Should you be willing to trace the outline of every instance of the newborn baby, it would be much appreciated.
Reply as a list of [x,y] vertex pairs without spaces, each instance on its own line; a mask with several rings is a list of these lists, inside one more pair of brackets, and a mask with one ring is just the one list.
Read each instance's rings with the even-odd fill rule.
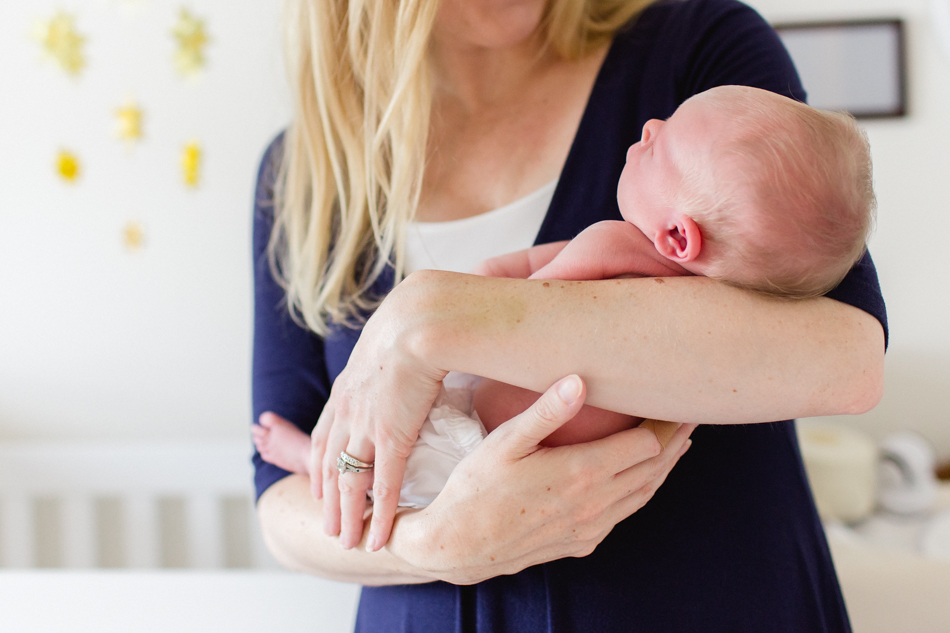
[[[701,93],[684,102],[667,121],[651,120],[644,125],[641,141],[630,147],[618,187],[618,202],[623,221],[597,222],[569,242],[548,244],[487,260],[474,269],[476,274],[536,279],[586,280],[625,277],[702,275],[772,295],[794,298],[820,296],[836,286],[863,253],[875,208],[868,141],[850,116],[815,109],[773,93],[748,87],[724,86]],[[503,383],[452,372],[448,375],[407,462],[400,505],[422,507],[435,498],[454,466],[489,432],[529,407],[541,395]],[[294,472],[307,473],[310,437],[275,416],[263,416],[262,426],[253,426],[255,444],[265,460]],[[549,446],[591,441],[640,424],[643,419],[585,406],[578,415],[543,441]],[[662,443],[672,435],[676,424],[649,421]]]

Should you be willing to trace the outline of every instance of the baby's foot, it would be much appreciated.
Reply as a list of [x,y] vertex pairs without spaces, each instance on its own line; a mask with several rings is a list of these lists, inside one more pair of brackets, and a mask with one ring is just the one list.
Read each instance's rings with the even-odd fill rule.
[[308,474],[308,464],[311,446],[311,438],[290,422],[271,412],[266,412],[260,416],[259,425],[252,425],[252,432],[254,443],[264,460],[288,471],[300,474]]

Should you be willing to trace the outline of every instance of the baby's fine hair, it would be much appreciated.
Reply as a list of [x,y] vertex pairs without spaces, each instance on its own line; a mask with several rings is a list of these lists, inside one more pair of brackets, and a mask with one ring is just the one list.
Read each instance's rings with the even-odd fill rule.
[[802,298],[823,295],[836,286],[863,255],[876,217],[869,142],[851,115],[819,110],[764,90],[729,85],[702,93],[716,108],[725,108],[738,133],[735,139],[717,148],[715,163],[730,164],[738,178],[724,178],[715,164],[685,176],[686,190],[694,192],[684,202],[687,212],[699,225],[711,258],[709,275],[737,285],[780,296]]

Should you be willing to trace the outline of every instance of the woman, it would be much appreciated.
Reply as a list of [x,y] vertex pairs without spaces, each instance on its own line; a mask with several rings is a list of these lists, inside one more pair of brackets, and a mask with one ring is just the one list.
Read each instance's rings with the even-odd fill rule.
[[[752,10],[730,0],[667,1],[469,0],[299,2],[293,18],[297,113],[287,136],[264,157],[256,218],[255,416],[282,416],[309,432],[317,420],[311,477],[290,476],[256,457],[260,519],[271,550],[290,567],[365,584],[357,628],[364,631],[782,630],[843,631],[850,629],[824,537],[805,480],[792,423],[736,424],[867,410],[879,399],[885,338],[883,305],[871,260],[867,256],[829,297],[793,303],[776,301],[700,278],[641,279],[553,284],[432,272],[414,273],[390,292],[361,331],[342,325],[370,312],[414,259],[406,234],[438,223],[457,228],[453,249],[487,255],[510,233],[540,243],[568,239],[594,221],[619,218],[614,194],[626,150],[649,118],[667,118],[687,97],[719,84],[746,84],[804,98],[794,69],[774,33]],[[399,513],[389,537],[399,465],[446,371],[474,373],[541,392],[569,373],[582,374],[591,394],[575,376],[558,381],[532,409],[502,426],[462,462],[429,509]],[[690,452],[672,469],[687,445],[688,424],[662,453],[648,432],[631,430],[590,444],[538,450],[538,441],[575,413],[585,402],[639,416],[699,423]],[[544,219],[476,240],[477,225],[494,226],[507,202],[530,199],[556,177],[558,181]],[[334,459],[344,450],[360,460],[376,461],[376,476],[335,472]],[[364,535],[362,499],[371,484],[378,496],[371,525]]]

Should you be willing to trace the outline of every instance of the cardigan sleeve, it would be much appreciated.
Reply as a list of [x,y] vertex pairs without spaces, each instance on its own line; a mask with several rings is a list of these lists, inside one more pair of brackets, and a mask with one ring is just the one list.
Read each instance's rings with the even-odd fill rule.
[[[253,420],[254,425],[262,413],[269,411],[284,417],[309,434],[312,430],[328,398],[330,385],[325,363],[323,339],[294,322],[287,308],[284,291],[271,274],[266,251],[274,220],[273,194],[278,162],[281,156],[282,135],[268,147],[261,163],[255,197],[253,223],[254,310],[252,378]],[[263,460],[255,449],[252,460],[254,464],[256,499],[270,486],[290,473]]]

